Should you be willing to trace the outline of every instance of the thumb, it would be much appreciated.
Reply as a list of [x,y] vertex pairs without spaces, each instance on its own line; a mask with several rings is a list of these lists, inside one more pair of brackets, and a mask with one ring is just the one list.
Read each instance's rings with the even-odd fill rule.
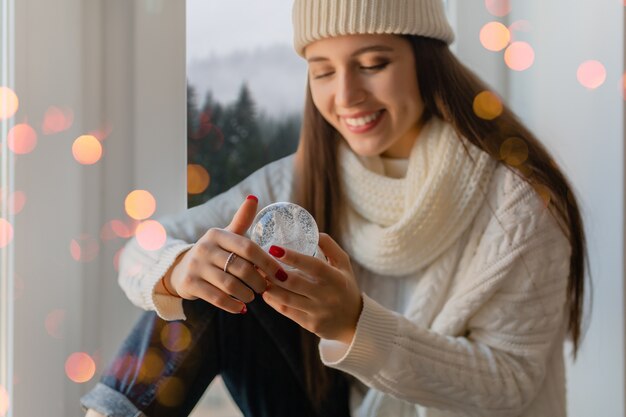
[[239,208],[233,217],[232,222],[224,229],[242,236],[245,233],[251,225],[255,217],[258,204],[258,198],[253,195],[248,195],[246,199]]

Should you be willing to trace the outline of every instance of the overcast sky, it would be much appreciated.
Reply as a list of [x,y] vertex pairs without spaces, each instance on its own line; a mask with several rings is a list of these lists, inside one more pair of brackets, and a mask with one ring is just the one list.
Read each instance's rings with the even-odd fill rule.
[[262,46],[280,43],[291,45],[292,41],[291,12],[292,1],[288,0],[187,0],[187,62],[213,54],[223,55],[240,49],[249,50]]

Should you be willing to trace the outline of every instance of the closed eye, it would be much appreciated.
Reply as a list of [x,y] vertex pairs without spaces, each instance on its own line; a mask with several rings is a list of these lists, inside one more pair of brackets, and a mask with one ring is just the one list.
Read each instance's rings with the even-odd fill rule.
[[333,74],[335,72],[327,72],[329,73],[325,73],[318,75],[314,76],[313,79],[321,79],[329,76]]
[[367,71],[371,71],[373,72],[378,71],[383,69],[390,63],[386,62],[385,62],[380,64],[372,66],[361,66],[361,69]]

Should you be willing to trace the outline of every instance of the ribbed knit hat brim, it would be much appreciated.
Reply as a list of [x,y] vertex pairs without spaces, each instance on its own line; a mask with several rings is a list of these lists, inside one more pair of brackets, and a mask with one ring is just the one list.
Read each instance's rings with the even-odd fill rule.
[[310,43],[324,38],[352,34],[410,34],[423,36],[441,40],[449,44],[454,40],[454,33],[446,17],[442,1],[438,0],[295,0],[292,13],[294,36],[294,48],[299,55],[304,56],[304,49]]

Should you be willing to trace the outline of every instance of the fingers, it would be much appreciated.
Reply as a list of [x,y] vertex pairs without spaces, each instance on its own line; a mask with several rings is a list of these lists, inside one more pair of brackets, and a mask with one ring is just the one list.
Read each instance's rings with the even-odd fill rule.
[[293,319],[301,324],[302,320],[295,320],[295,316],[303,318],[308,315],[306,311],[310,309],[312,304],[310,299],[277,286],[272,285],[271,288],[262,295],[264,301],[280,313]]
[[[236,277],[239,280],[253,291],[257,293],[263,293],[266,289],[266,281],[265,279],[252,263],[241,257],[235,256],[228,265],[224,274]],[[221,268],[223,272],[223,265],[225,265],[230,254],[225,252],[224,253],[224,262]],[[248,302],[252,301],[252,299],[247,301],[239,297],[236,297],[243,301]],[[233,293],[228,293],[235,296],[237,295]]]
[[278,259],[282,262],[294,268],[303,272],[314,280],[316,279],[312,277],[317,277],[324,276],[324,273],[328,267],[328,264],[321,260],[310,256],[304,255],[292,250],[277,246],[271,246],[269,250],[270,254]]
[[[244,303],[228,295],[228,293],[223,291],[215,286],[201,279],[193,280],[192,289],[198,296],[200,298],[221,309],[234,314],[244,314],[247,310],[247,309]],[[238,285],[242,285],[240,281]]]
[[331,265],[343,270],[351,269],[351,265],[349,256],[328,234],[324,233],[319,233],[319,242],[318,244],[320,248],[329,261]]
[[[283,281],[287,278],[287,274],[276,260],[250,239],[230,233],[226,230],[212,229],[212,231],[215,235],[216,241],[223,250],[227,252],[234,252],[239,257],[249,262],[250,264],[255,265],[268,276]],[[215,265],[223,267],[224,263],[220,264]],[[224,262],[227,259],[224,256]]]
[[249,195],[236,212],[230,224],[225,229],[235,234],[242,235],[246,232],[251,225],[255,217],[258,204],[258,198],[253,195]]

